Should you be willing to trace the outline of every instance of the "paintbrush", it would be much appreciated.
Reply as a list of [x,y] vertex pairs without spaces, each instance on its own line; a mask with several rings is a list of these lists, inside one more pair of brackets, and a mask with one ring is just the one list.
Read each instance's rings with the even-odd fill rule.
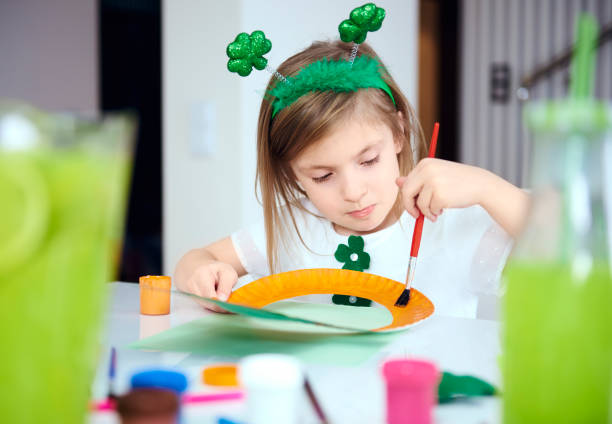
[[329,423],[325,415],[321,406],[316,397],[307,377],[305,377],[304,382],[304,388],[312,405],[313,409],[314,409],[321,424],[327,424]]
[[[406,278],[405,288],[397,300],[395,304],[396,307],[405,307],[410,299],[410,291],[414,278],[416,264],[421,238],[424,219],[424,215],[420,212],[415,224],[412,239],[410,256]],[[439,128],[439,123],[436,122],[434,126],[432,137],[430,144],[428,157],[433,158],[435,153]]]
[[113,400],[117,398],[116,394],[114,390],[114,386],[116,371],[116,350],[113,346],[111,349],[111,354],[109,366],[108,379],[108,399],[113,399]]

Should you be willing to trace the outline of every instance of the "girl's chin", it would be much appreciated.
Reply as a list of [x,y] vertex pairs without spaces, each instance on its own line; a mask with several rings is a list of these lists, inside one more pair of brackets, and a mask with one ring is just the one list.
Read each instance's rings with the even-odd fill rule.
[[384,221],[384,217],[381,219],[354,220],[339,225],[335,224],[336,231],[342,234],[349,234],[364,235],[370,233],[375,232],[379,230]]

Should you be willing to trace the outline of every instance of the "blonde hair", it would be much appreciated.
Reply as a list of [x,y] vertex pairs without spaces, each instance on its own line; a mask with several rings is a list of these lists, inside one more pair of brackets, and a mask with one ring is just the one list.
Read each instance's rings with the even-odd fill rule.
[[[257,170],[255,192],[259,187],[264,214],[268,264],[271,272],[276,273],[278,265],[278,250],[281,243],[286,244],[290,221],[300,240],[306,247],[295,221],[294,207],[310,214],[298,199],[307,194],[299,187],[290,163],[306,148],[330,133],[338,123],[351,117],[359,104],[359,112],[366,119],[383,123],[391,129],[394,139],[403,146],[397,157],[401,175],[406,175],[414,166],[416,162],[426,156],[426,148],[421,129],[413,109],[372,48],[366,43],[362,43],[359,48],[358,55],[366,55],[377,59],[381,65],[381,72],[395,99],[395,106],[389,95],[379,89],[363,89],[353,92],[318,91],[302,96],[289,107],[281,110],[272,118],[272,99],[264,98],[261,105],[258,123],[257,144]],[[315,42],[303,51],[287,59],[277,70],[284,76],[293,76],[306,66],[323,58],[331,60],[348,59],[352,48],[352,44],[339,41]],[[391,212],[399,217],[403,209],[399,195]],[[267,92],[279,82],[272,77],[267,86]],[[401,112],[400,118],[396,112]]]

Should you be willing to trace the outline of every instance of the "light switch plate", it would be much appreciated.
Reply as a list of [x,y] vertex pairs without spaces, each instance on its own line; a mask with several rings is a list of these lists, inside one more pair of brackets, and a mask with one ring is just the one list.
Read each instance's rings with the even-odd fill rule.
[[190,112],[190,147],[192,154],[200,156],[215,156],[217,147],[217,127],[216,129],[217,112],[215,103],[210,101],[201,101],[192,104]]

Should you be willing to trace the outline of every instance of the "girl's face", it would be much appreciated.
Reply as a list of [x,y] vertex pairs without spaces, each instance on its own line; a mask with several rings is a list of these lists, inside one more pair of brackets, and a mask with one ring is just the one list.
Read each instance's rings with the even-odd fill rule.
[[334,224],[335,230],[341,234],[365,234],[377,231],[393,223],[395,219],[390,213],[398,195],[399,189],[394,180],[400,176],[397,154],[401,151],[401,145],[395,142],[391,130],[384,124],[372,124],[356,117],[340,125],[332,133],[305,149],[291,164],[293,171],[308,197],[321,213]]

